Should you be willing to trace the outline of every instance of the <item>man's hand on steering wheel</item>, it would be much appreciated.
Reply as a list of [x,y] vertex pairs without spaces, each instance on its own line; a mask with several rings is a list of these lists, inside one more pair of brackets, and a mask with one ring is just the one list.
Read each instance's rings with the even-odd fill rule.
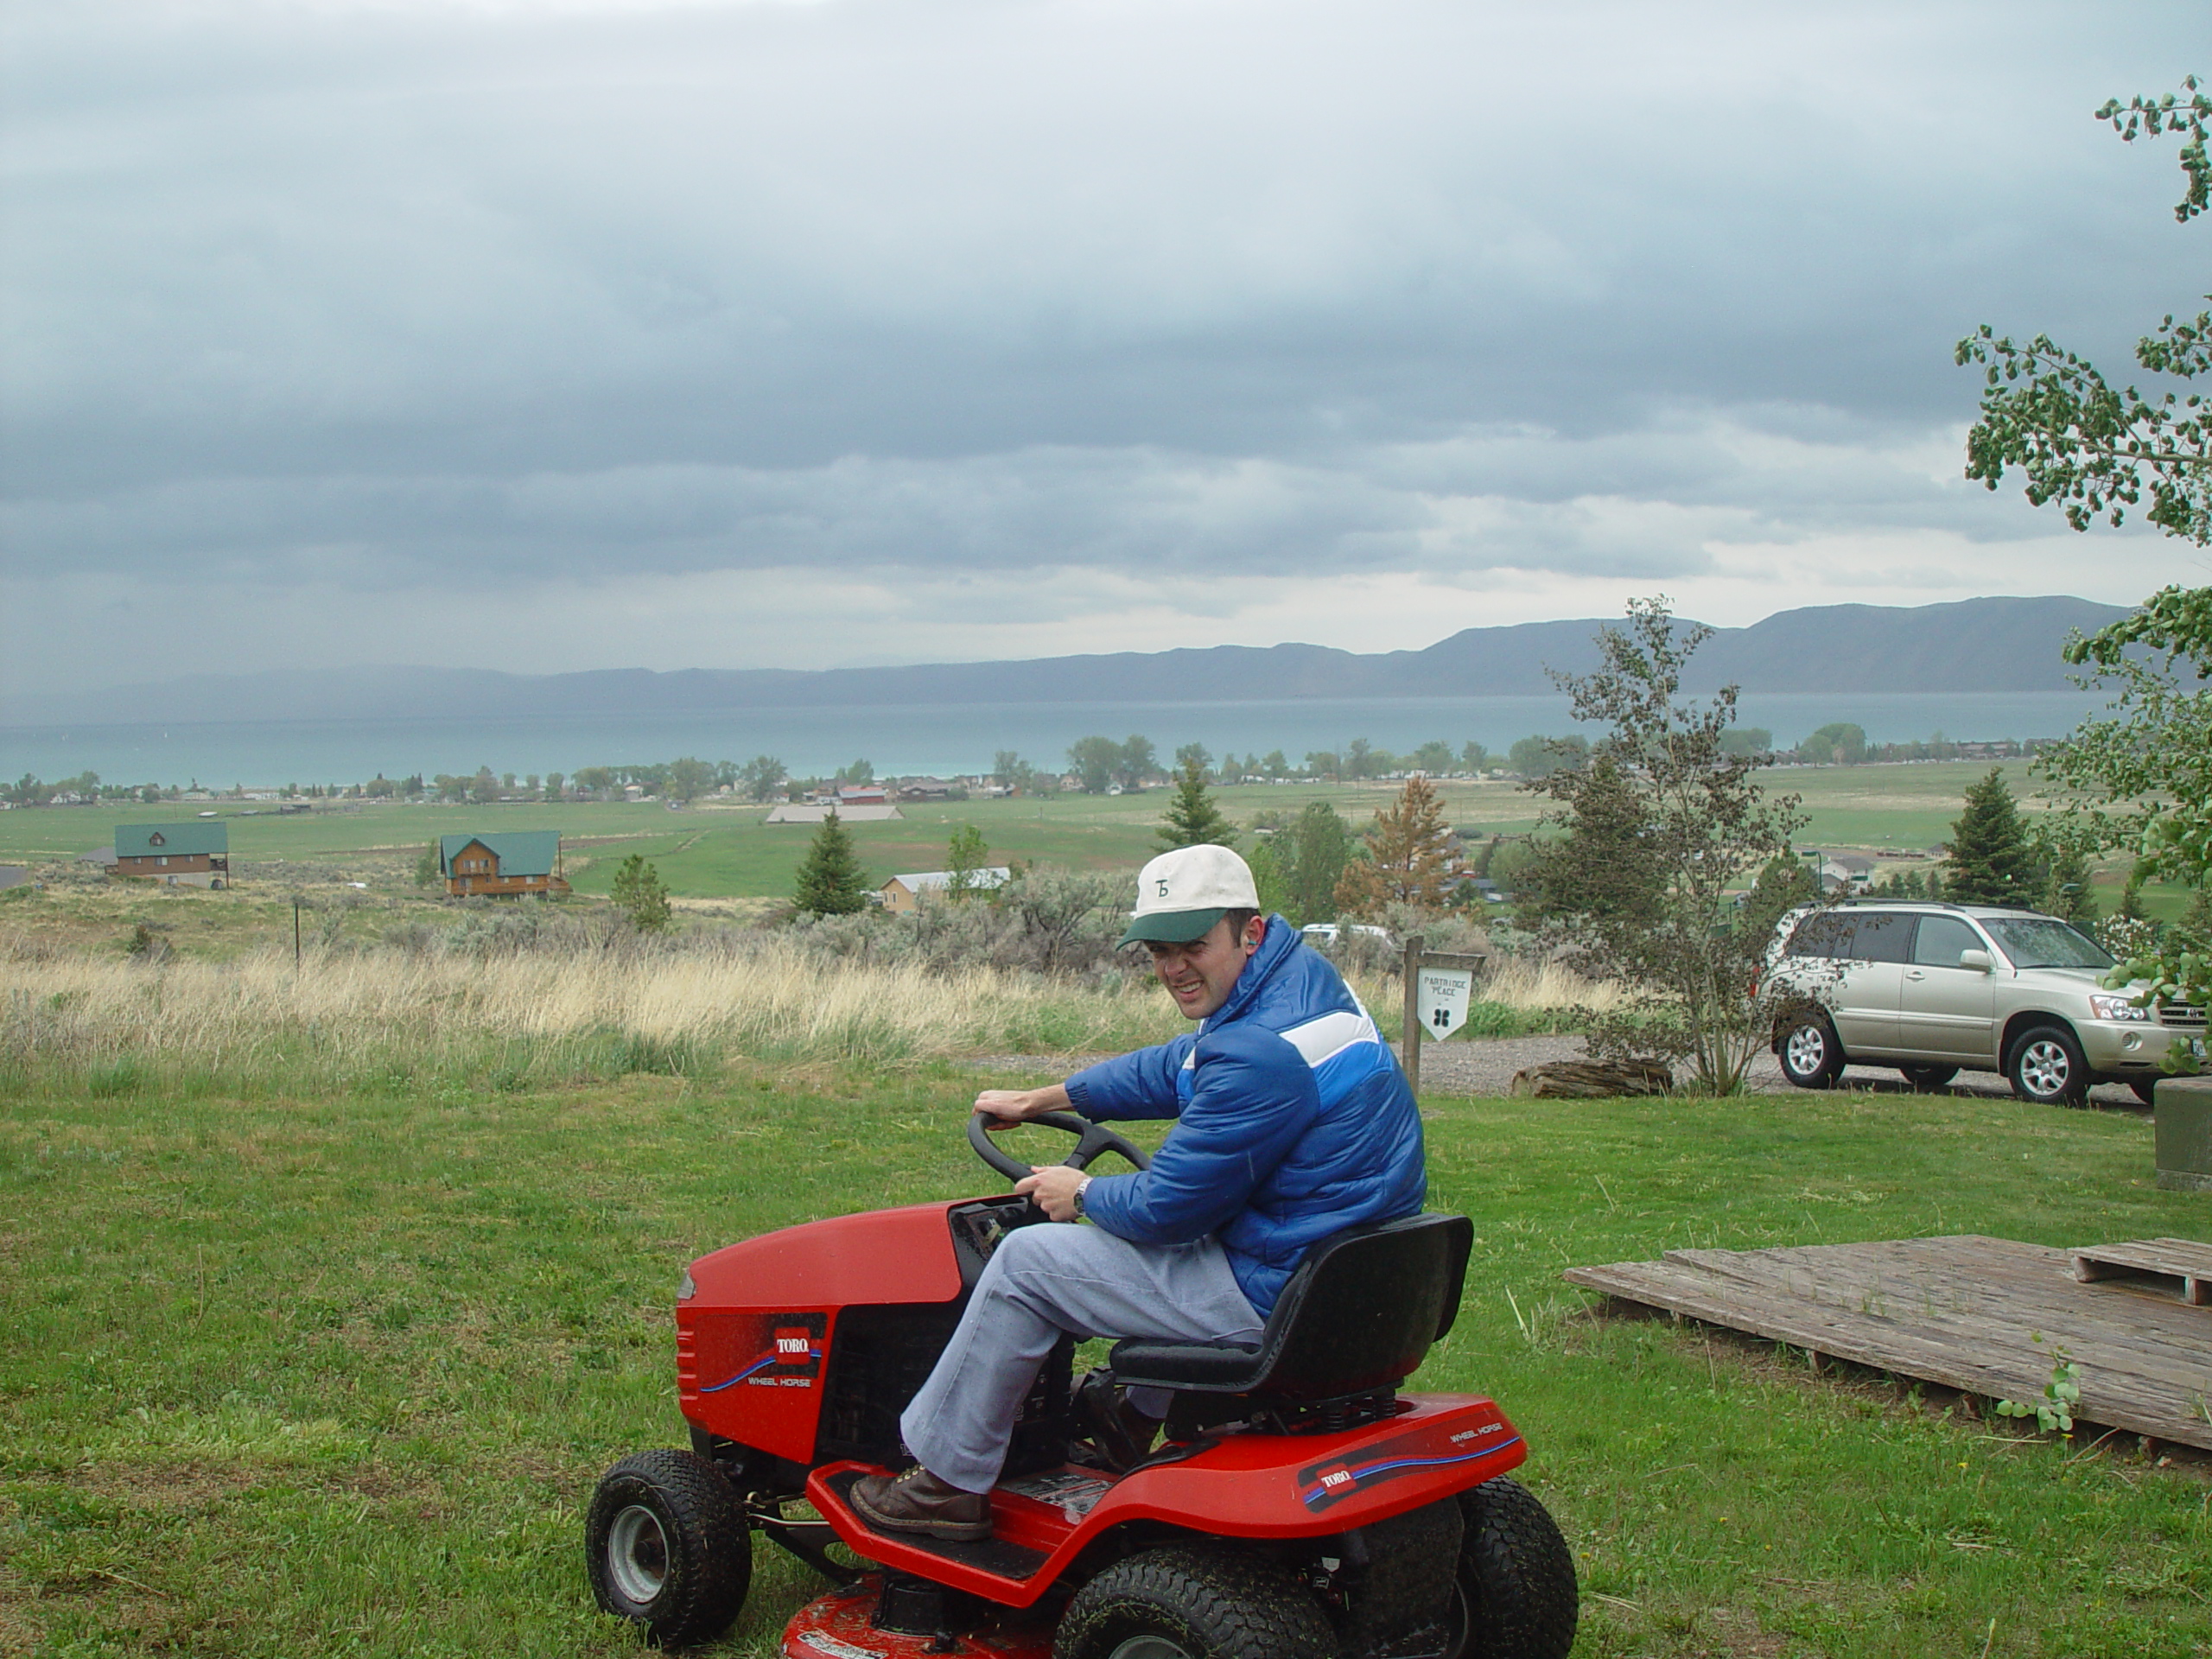
[[[1067,1222],[1078,1218],[1076,1197],[1090,1162],[1102,1151],[1113,1150],[1140,1172],[1148,1166],[1147,1154],[1121,1135],[1065,1109],[1069,1103],[1065,1087],[1058,1084],[1034,1090],[986,1090],[978,1095],[968,1127],[969,1143],[986,1164],[1014,1180],[1014,1192],[1027,1197],[1052,1221]],[[991,1142],[988,1133],[1032,1120],[1077,1136],[1078,1143],[1064,1163],[1048,1166],[1026,1165]]]
[[1086,1172],[1062,1164],[1033,1166],[1033,1173],[1014,1184],[1014,1193],[1029,1197],[1053,1222],[1071,1222],[1077,1218],[1074,1193],[1089,1177]]
[[976,1113],[984,1117],[986,1129],[997,1131],[1050,1111],[1068,1109],[1071,1103],[1064,1085],[1056,1084],[1036,1090],[986,1090],[978,1093],[973,1108]]

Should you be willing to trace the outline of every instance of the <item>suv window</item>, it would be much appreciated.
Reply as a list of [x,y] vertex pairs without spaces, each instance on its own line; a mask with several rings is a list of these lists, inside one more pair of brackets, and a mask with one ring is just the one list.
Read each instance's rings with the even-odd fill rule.
[[2113,966],[2113,958],[2094,942],[2067,923],[2051,917],[1992,919],[1984,924],[2017,969],[2050,968],[2106,969]]
[[1925,914],[1920,918],[1911,959],[1916,964],[1958,969],[1961,952],[1967,950],[1986,950],[1983,941],[1968,924],[1955,917]]
[[1789,941],[1788,954],[1794,957],[1813,957],[1874,962],[1904,962],[1913,917],[1898,913],[1835,910],[1817,913],[1801,925]]

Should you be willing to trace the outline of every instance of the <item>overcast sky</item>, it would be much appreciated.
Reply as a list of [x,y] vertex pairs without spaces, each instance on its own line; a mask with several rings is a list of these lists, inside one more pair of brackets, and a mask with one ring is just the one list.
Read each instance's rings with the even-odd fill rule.
[[230,668],[407,662],[509,668],[825,666],[1298,639],[1361,650],[1422,646],[1465,626],[1618,613],[1627,595],[1665,591],[1688,613],[1730,625],[1799,605],[2062,592],[2128,603],[2170,580],[2207,581],[2202,555],[2151,535],[2089,537],[1959,476],[1978,383],[1950,354],[1974,324],[2055,334],[2120,372],[2138,334],[2202,302],[2212,225],[2176,226],[2173,144],[2125,146],[2089,118],[2098,103],[2212,68],[2202,3],[1504,4],[1493,0],[104,0],[13,9],[8,20],[0,317],[0,696]]

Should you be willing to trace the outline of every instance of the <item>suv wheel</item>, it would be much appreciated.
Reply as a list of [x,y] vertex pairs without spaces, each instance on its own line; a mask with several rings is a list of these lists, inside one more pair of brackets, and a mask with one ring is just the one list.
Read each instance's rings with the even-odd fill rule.
[[2007,1075],[2015,1093],[2020,1099],[2039,1104],[2080,1105],[2086,1096],[2091,1079],[2080,1046],[2069,1031],[2057,1027],[2042,1027],[2025,1031],[2014,1043],[2007,1062]]
[[1795,1086],[1808,1089],[1824,1089],[1831,1086],[1843,1068],[1844,1056],[1832,1026],[1824,1014],[1810,1013],[1793,1017],[1782,1026],[1776,1045],[1784,1077]]

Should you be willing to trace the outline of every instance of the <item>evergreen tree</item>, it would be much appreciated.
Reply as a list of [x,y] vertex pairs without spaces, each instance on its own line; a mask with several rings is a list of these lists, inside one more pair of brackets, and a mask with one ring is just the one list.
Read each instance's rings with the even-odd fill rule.
[[2099,919],[2099,911],[2091,891],[2092,871],[2081,847],[2070,842],[2059,842],[2046,848],[2044,861],[2048,873],[2043,909],[2093,934]]
[[[1764,940],[1772,937],[1783,916],[1800,906],[1817,903],[1820,896],[1815,880],[1803,861],[1786,852],[1778,854],[1765,865],[1744,903],[1738,925],[1750,938]],[[1891,885],[1902,893],[1904,883],[1893,877]]]
[[1573,792],[1561,797],[1567,809],[1559,817],[1567,832],[1561,837],[1537,843],[1524,880],[1521,914],[1530,920],[1569,917],[1600,919],[1626,926],[1656,926],[1661,917],[1669,877],[1659,863],[1646,805],[1614,754],[1601,752],[1588,766]]
[[1211,799],[1206,786],[1202,749],[1188,747],[1175,785],[1175,797],[1165,811],[1163,823],[1155,837],[1163,850],[1208,843],[1232,847],[1237,836],[1232,825]]
[[1380,918],[1388,905],[1401,904],[1425,912],[1443,909],[1456,880],[1450,866],[1455,837],[1442,815],[1441,801],[1424,776],[1409,777],[1396,803],[1376,812],[1375,823],[1366,833],[1369,858],[1346,865],[1335,893],[1339,908],[1351,914]]
[[1300,925],[1336,919],[1338,913],[1335,894],[1351,854],[1351,827],[1327,801],[1310,802],[1280,839],[1286,843],[1279,853],[1289,901],[1286,913]]
[[612,882],[611,901],[642,931],[658,931],[668,925],[672,913],[669,895],[653,865],[645,861],[641,854],[632,854],[625,859]]
[[818,916],[855,913],[868,903],[867,881],[849,835],[834,810],[825,817],[798,871],[794,899],[797,910]]
[[2033,908],[2043,898],[2042,874],[2036,850],[1999,768],[1993,768],[1983,780],[1967,790],[1962,815],[1955,822],[1944,894],[1954,903]]
[[1263,913],[1284,912],[1295,923],[1301,919],[1295,913],[1281,854],[1286,849],[1283,836],[1279,835],[1260,840],[1245,860],[1253,874],[1260,907]]
[[414,878],[417,885],[425,887],[435,886],[441,879],[442,872],[442,843],[435,838],[426,845],[415,867]]

